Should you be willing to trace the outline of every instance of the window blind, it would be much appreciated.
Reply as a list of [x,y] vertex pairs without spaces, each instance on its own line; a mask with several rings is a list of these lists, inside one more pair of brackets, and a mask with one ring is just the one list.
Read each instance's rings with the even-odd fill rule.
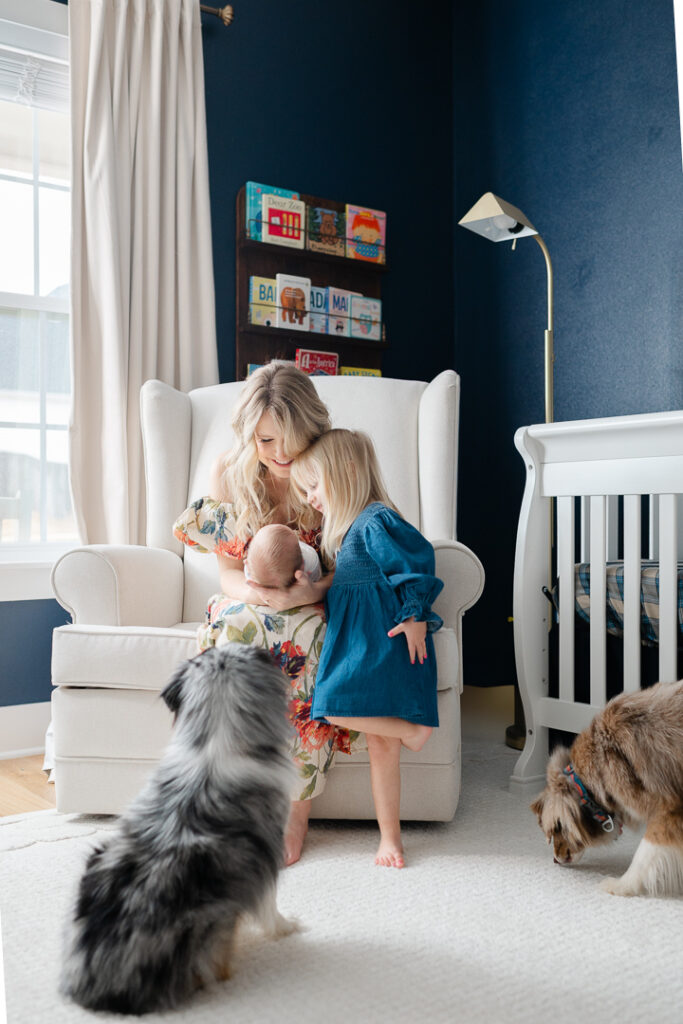
[[0,99],[67,113],[69,109],[69,69],[67,64],[47,57],[21,51],[0,44]]

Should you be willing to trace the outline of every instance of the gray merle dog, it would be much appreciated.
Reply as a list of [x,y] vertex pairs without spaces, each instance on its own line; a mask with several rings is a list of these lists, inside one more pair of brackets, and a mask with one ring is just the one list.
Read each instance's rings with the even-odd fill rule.
[[176,1007],[198,987],[229,976],[231,946],[239,917],[252,914],[268,936],[277,937],[296,931],[298,925],[279,914],[276,903],[276,881],[283,857],[283,838],[288,816],[293,777],[290,749],[291,729],[286,716],[287,681],[265,651],[235,643],[209,650],[182,664],[161,694],[176,717],[172,738],[163,758],[137,798],[122,817],[116,832],[89,856],[70,924],[60,990],[86,1008],[136,1014]]

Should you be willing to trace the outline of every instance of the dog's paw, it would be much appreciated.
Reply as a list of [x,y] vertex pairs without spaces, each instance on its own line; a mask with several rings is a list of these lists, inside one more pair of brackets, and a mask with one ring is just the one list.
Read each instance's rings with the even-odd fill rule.
[[278,919],[274,924],[271,935],[275,939],[287,936],[296,932],[302,931],[303,927],[297,918],[286,918],[282,915],[278,915]]
[[607,877],[600,884],[601,889],[613,895],[628,897],[638,895],[638,892],[627,882],[621,877],[617,878],[613,877]]

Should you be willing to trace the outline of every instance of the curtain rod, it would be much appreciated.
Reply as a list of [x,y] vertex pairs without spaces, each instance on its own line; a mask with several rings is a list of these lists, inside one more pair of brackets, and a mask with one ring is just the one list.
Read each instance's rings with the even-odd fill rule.
[[213,14],[220,18],[226,27],[230,25],[233,20],[234,15],[233,8],[230,4],[222,8],[217,8],[206,6],[200,3],[200,10],[206,13]]

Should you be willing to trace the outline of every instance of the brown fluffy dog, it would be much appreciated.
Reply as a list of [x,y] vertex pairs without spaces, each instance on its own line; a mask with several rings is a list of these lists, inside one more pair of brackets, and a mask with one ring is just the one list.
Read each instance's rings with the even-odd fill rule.
[[623,824],[632,828],[644,822],[647,829],[624,876],[605,879],[601,886],[609,892],[622,896],[683,894],[683,680],[673,684],[661,683],[633,694],[622,694],[610,701],[569,748],[555,748],[547,768],[547,787],[531,806],[548,841],[553,843],[556,864],[576,863],[586,847],[618,838]]

